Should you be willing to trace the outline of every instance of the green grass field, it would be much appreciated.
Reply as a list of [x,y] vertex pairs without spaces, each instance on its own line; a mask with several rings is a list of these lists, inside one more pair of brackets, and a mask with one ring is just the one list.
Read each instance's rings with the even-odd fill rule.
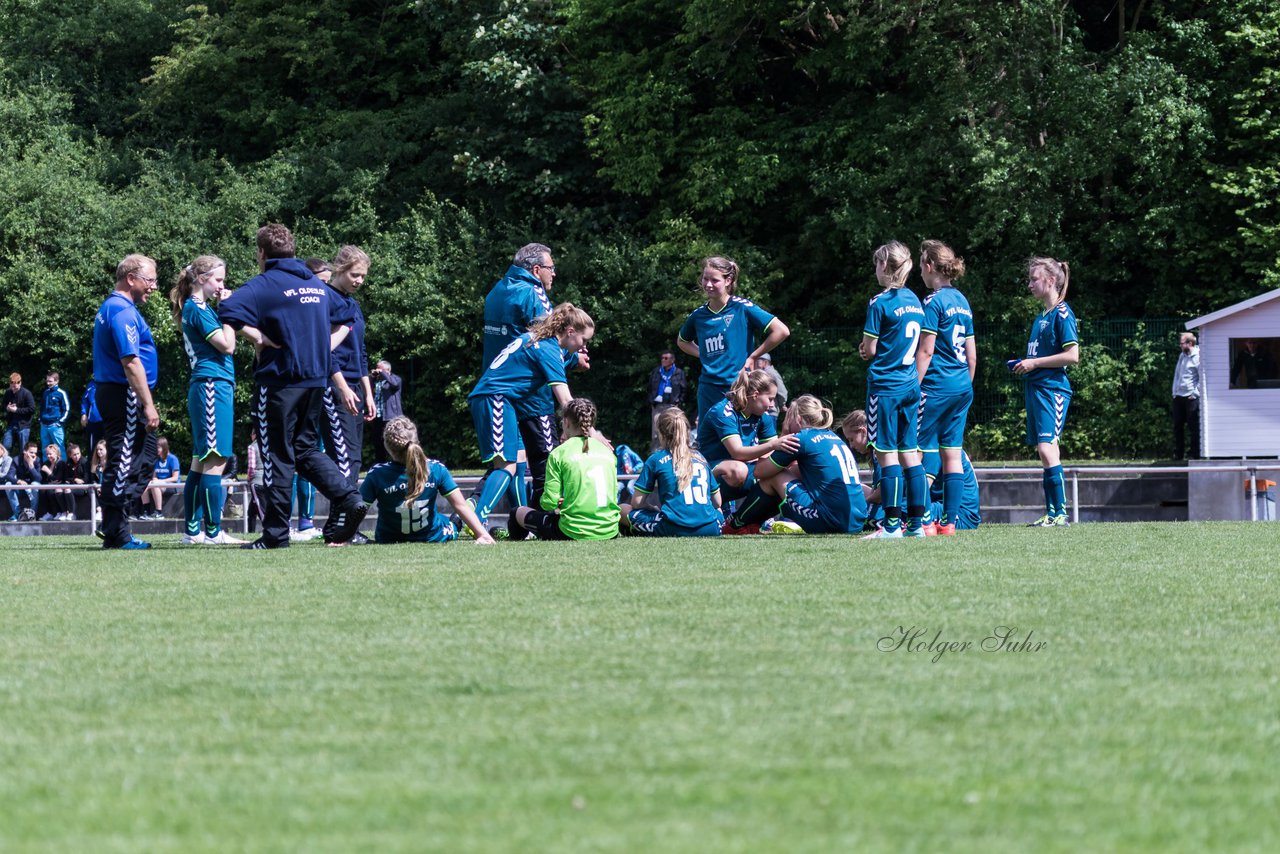
[[[330,549],[312,544],[274,553],[181,548],[169,537],[148,554],[105,553],[85,539],[0,537],[0,850],[407,851],[921,851],[1280,850],[1279,525],[1189,524],[1084,525],[1061,531],[994,526],[957,538],[867,543],[843,538],[759,537],[707,542],[548,543]],[[972,647],[945,652],[896,648],[899,627]],[[981,642],[1002,625],[1043,648],[984,652]]]

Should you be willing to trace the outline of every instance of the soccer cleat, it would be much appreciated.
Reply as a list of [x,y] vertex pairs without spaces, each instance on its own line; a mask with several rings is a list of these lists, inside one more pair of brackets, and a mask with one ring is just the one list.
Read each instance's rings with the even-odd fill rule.
[[372,541],[364,534],[357,532],[348,542],[349,545],[369,545]]
[[940,523],[933,521],[929,521],[921,526],[925,536],[929,537],[938,535],[939,529],[941,527]]
[[936,536],[956,536],[956,529],[954,524],[936,524]]
[[299,530],[290,529],[289,538],[291,542],[308,542],[321,536],[321,532],[318,528],[313,527]]
[[357,532],[370,507],[357,497],[355,497],[339,509],[339,521],[335,524],[331,533],[325,536],[326,543],[337,542],[345,543],[350,541]]
[[454,525],[456,531],[457,531],[459,538],[475,539],[475,533],[466,525],[462,523],[458,517],[454,516],[450,520]]
[[1027,527],[1049,528],[1054,527],[1069,527],[1070,523],[1065,515],[1059,515],[1051,516],[1046,514],[1033,522],[1028,523]]
[[207,541],[206,535],[202,532],[195,535],[184,534],[180,540],[180,544],[185,545],[204,545]]
[[506,540],[510,539],[510,533],[506,528],[500,527],[489,528],[489,532],[491,536],[495,541],[502,540]]
[[890,529],[882,528],[872,533],[861,537],[865,540],[874,539],[896,539],[903,538],[904,534],[901,528]]
[[734,526],[731,521],[726,521],[722,527],[721,532],[724,535],[756,535],[761,533],[759,524],[749,524],[738,527]]
[[[793,535],[801,535],[805,534],[804,529],[799,525],[788,520],[773,520],[768,532],[772,534]],[[762,533],[765,532],[762,525]]]
[[240,549],[253,550],[268,550],[274,548],[279,548],[279,546],[273,547],[266,544],[263,539],[260,538],[251,542],[244,543],[240,545]]
[[927,536],[924,525],[908,525],[906,529],[902,531],[902,536],[905,538],[924,538]]
[[211,536],[205,535],[204,544],[209,545],[244,545],[245,541],[234,537],[230,535],[224,530],[219,532],[216,536]]
[[125,550],[143,550],[152,548],[149,542],[142,541],[135,538],[130,539],[118,548]]

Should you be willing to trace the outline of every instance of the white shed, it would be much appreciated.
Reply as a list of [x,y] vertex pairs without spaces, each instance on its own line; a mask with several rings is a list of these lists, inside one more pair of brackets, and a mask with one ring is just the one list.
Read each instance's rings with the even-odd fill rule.
[[1202,452],[1205,457],[1280,457],[1280,288],[1187,322],[1186,328],[1199,331],[1201,379],[1201,432]]

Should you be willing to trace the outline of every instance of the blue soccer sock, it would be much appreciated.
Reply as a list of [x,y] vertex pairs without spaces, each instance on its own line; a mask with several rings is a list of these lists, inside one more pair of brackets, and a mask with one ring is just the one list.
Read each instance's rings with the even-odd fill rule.
[[476,514],[481,524],[486,524],[488,516],[506,491],[509,483],[513,475],[504,468],[491,470],[484,480],[481,491],[476,503]]
[[730,525],[737,528],[753,524],[758,524],[772,517],[776,514],[778,506],[777,498],[766,493],[756,482],[744,497],[738,502],[735,510],[730,519]]
[[1046,503],[1046,513],[1050,516],[1060,516],[1065,515],[1065,484],[1062,466],[1058,465],[1044,469],[1043,480],[1043,486]]
[[206,473],[201,476],[202,481],[201,500],[205,515],[205,531],[207,536],[214,537],[221,533],[221,521],[225,500],[225,493],[222,484],[222,475]]
[[903,468],[899,465],[882,466],[880,483],[881,493],[881,504],[884,510],[885,519],[884,526],[886,530],[896,530],[901,524],[901,506],[903,498],[904,486]]
[[964,473],[948,473],[944,475],[943,490],[944,523],[954,525],[959,515],[963,496],[964,482]]
[[528,498],[526,486],[527,462],[517,462],[515,474],[507,491],[509,500],[513,500],[517,503],[512,505],[512,510],[516,507],[528,505]]
[[928,482],[923,464],[909,467],[905,471],[908,515],[913,521],[920,520],[928,514]]
[[185,531],[188,536],[197,536],[200,532],[200,523],[202,511],[197,495],[202,477],[201,473],[191,472],[184,484],[183,495]]

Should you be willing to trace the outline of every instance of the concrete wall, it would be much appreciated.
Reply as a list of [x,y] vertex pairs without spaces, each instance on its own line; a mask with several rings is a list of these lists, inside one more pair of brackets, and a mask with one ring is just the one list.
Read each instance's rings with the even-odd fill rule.
[[[1231,471],[1225,472],[1216,470],[1226,461],[1195,460],[1188,463],[1193,470],[1188,477],[1188,518],[1192,521],[1237,520],[1250,520],[1251,516],[1247,494],[1244,487],[1248,476],[1247,472]],[[1280,482],[1280,460],[1270,459],[1229,461],[1231,465],[1258,465],[1257,479]]]

